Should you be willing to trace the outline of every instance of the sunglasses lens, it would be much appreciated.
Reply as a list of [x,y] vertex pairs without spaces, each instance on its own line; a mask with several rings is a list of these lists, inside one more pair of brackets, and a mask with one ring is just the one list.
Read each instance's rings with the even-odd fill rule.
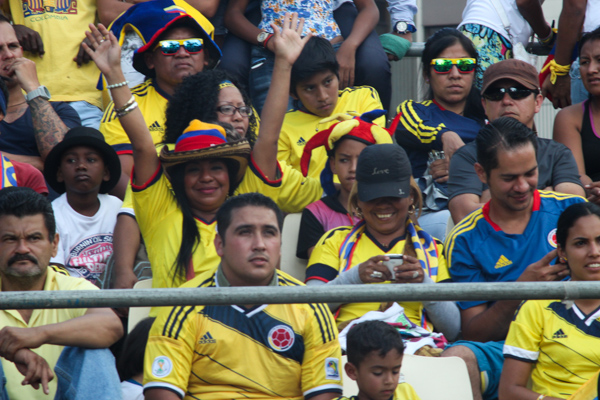
[[523,99],[529,96],[532,92],[531,90],[527,89],[522,89],[510,87],[508,92],[509,92],[510,97],[515,100],[518,100]]
[[161,41],[160,45],[161,49],[161,51],[165,54],[176,54],[180,47],[180,44],[176,41],[171,41],[165,40],[167,41]]
[[189,53],[197,53],[201,51],[202,51],[203,45],[202,41],[201,41],[197,39],[192,39],[184,42],[184,46],[185,50]]
[[523,99],[527,97],[536,91],[528,89],[523,88],[511,87],[508,88],[497,88],[488,90],[484,95],[485,98],[492,101],[501,101],[504,97],[505,93],[508,93],[512,100],[519,100]]
[[448,59],[436,59],[435,61],[434,59],[433,67],[436,72],[441,73],[445,73],[450,71],[452,67],[452,61]]
[[462,72],[470,72],[474,70],[476,65],[476,63],[471,59],[461,59],[457,61],[457,68]]

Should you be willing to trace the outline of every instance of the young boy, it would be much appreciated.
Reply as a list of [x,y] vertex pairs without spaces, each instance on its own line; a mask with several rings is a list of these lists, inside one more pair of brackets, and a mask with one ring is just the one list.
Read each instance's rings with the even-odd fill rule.
[[345,397],[340,397],[335,400],[416,400],[420,399],[410,384],[403,382],[399,383],[401,366],[403,357],[404,345],[401,336],[395,328],[381,321],[369,321],[355,325],[349,332],[347,336],[347,353],[348,361],[345,366],[345,371],[350,378],[356,381],[359,389],[358,395],[349,398]]
[[[338,91],[339,81],[339,67],[334,49],[328,40],[318,37],[312,37],[307,43],[292,68],[290,88],[290,94],[295,101],[296,107],[286,113],[283,124],[278,144],[278,160],[283,161],[300,171],[300,163],[304,146],[316,133],[329,127],[338,121],[334,118],[322,123],[322,119],[339,114],[349,114],[360,115],[369,111],[383,108],[378,93],[371,87],[366,86],[358,87],[349,87]],[[324,148],[320,148],[313,151],[308,176],[318,178],[327,160],[327,155]],[[385,117],[383,116],[373,122],[385,128]]]
[[63,140],[52,149],[45,160],[44,175],[48,183],[60,196],[52,202],[56,220],[57,232],[60,238],[57,255],[50,260],[52,264],[64,266],[71,276],[83,277],[94,283],[104,269],[113,249],[112,240],[117,214],[121,207],[121,200],[107,194],[118,182],[121,172],[120,164],[117,154],[105,141],[101,133],[96,128],[78,127],[68,131]]

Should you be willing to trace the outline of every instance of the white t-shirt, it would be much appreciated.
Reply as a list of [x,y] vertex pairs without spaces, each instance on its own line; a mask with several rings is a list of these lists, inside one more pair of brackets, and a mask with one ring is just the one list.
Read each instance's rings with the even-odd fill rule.
[[[459,28],[463,25],[468,24],[478,24],[490,28],[503,36],[507,39],[511,39],[502,22],[501,18],[498,14],[492,0],[467,0],[467,3],[463,11],[462,18]],[[510,25],[510,31],[515,40],[523,44],[527,43],[532,33],[532,29],[520,13],[517,7],[516,0],[498,0],[504,10]]]
[[121,382],[122,396],[123,400],[144,400],[143,390],[143,386],[141,384],[131,380]]
[[586,11],[583,29],[583,32],[590,32],[600,26],[600,0],[587,0]]
[[117,216],[122,204],[121,200],[116,197],[105,194],[99,194],[100,208],[94,216],[90,217],[79,214],[69,204],[65,193],[52,202],[57,228],[60,238],[56,257],[51,259],[51,263],[63,264],[68,270],[71,276],[82,277],[93,283],[105,269],[106,263],[113,251],[113,234]]

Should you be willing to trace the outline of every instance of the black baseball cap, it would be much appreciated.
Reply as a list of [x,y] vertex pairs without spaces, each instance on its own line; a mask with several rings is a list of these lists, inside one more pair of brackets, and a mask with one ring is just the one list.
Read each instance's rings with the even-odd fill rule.
[[412,175],[412,171],[409,159],[403,148],[396,144],[377,144],[366,147],[360,154],[358,161],[356,175],[358,194],[358,199],[364,202],[383,197],[392,197],[405,198],[410,196],[410,179]]

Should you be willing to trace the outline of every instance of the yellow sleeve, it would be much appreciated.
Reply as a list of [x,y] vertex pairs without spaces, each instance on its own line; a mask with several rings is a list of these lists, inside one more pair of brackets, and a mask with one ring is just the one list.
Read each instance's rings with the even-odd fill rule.
[[177,392],[182,399],[187,392],[188,382],[192,369],[193,357],[197,340],[196,333],[199,322],[193,306],[180,306],[176,307],[162,307],[150,331],[144,357],[144,389],[153,388],[162,388]]
[[394,393],[393,400],[420,400],[420,398],[414,389],[410,384],[406,382],[401,382],[403,383],[399,383]]
[[538,359],[541,341],[542,341],[544,317],[541,303],[547,304],[547,301],[531,300],[522,303],[510,325],[503,352],[505,356],[526,362],[534,362]]
[[435,243],[437,254],[438,268],[437,275],[435,279],[436,282],[440,282],[451,279],[448,268],[448,264],[446,261],[444,254],[444,248],[442,243],[436,240]]
[[278,142],[278,146],[277,159],[286,163],[287,164],[291,164],[291,146],[290,142],[289,131],[285,129],[285,119],[279,138]]
[[338,393],[342,395],[341,350],[337,334],[337,329],[328,306],[324,304],[308,304],[313,313],[313,317],[308,319],[304,337],[305,349],[302,365],[302,391],[306,399],[322,393]]
[[102,117],[99,129],[104,136],[106,142],[119,154],[132,154],[132,149],[130,141],[115,113],[114,112],[114,103],[112,101],[106,108]]
[[339,250],[342,243],[349,231],[349,227],[340,227],[329,231],[324,234],[314,248],[308,263],[306,275],[306,281],[313,279],[320,280],[324,282],[328,282],[334,279],[338,276],[341,267],[340,263]]

